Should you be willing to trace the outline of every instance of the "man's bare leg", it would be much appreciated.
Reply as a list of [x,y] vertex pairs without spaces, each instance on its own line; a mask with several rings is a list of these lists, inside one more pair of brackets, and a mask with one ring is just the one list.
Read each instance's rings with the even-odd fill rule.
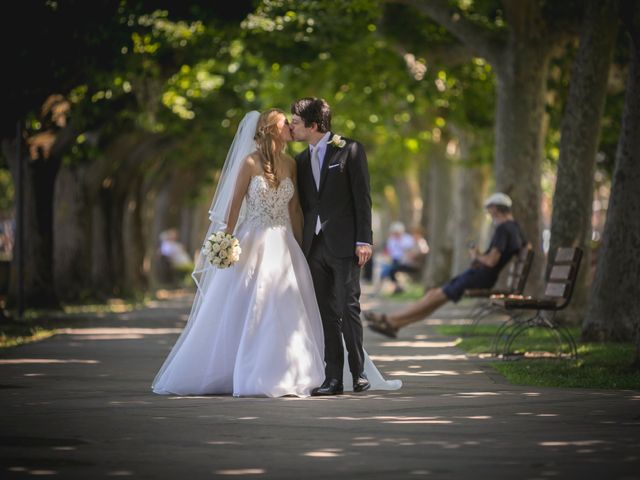
[[392,326],[396,328],[400,328],[423,319],[437,309],[449,301],[441,288],[435,288],[430,290],[420,299],[401,312],[387,315],[387,322]]

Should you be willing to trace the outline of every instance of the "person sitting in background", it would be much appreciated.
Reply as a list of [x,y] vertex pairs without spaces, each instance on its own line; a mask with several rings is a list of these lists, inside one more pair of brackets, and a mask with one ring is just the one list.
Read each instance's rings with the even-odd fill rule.
[[162,232],[159,237],[160,241],[159,251],[161,263],[161,275],[163,282],[172,283],[176,280],[176,274],[181,275],[190,272],[193,268],[193,264],[183,244],[178,241],[178,233],[176,229],[169,229]]
[[385,249],[391,260],[389,264],[384,267],[381,273],[381,280],[388,277],[394,285],[394,294],[398,294],[403,292],[402,288],[399,284],[396,275],[398,268],[402,265],[402,261],[406,254],[415,247],[415,241],[411,234],[406,233],[404,224],[400,222],[393,222],[389,229],[389,236],[387,240]]
[[458,302],[465,290],[480,288],[491,288],[496,282],[499,274],[502,269],[509,261],[527,242],[518,223],[514,219],[511,211],[512,201],[510,197],[503,193],[495,193],[488,198],[483,205],[491,216],[495,229],[489,245],[484,254],[480,254],[476,247],[470,248],[469,252],[472,260],[470,267],[459,275],[453,278],[443,286],[431,289],[419,300],[401,312],[389,315],[367,312],[364,315],[370,329],[391,338],[395,338],[399,329],[424,318],[449,301]]
[[426,257],[429,251],[429,247],[427,241],[424,237],[422,228],[417,226],[412,229],[411,234],[413,241],[413,246],[405,251],[400,261],[396,265],[392,265],[389,272],[389,277],[396,285],[396,291],[401,290],[398,286],[398,282],[396,277],[397,273],[404,272],[404,273],[415,274],[421,271],[425,263]]

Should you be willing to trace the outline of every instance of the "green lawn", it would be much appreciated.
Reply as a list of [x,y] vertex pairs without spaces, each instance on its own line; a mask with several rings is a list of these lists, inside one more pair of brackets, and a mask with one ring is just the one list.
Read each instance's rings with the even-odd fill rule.
[[425,294],[424,288],[422,285],[414,283],[408,283],[403,286],[404,290],[403,292],[398,294],[388,293],[383,293],[381,296],[386,299],[401,302],[414,301],[419,299]]
[[55,330],[52,330],[36,326],[20,324],[2,324],[0,327],[0,348],[12,347],[40,340],[47,338],[55,334]]
[[45,339],[56,334],[57,329],[89,324],[92,318],[100,318],[110,314],[117,314],[131,311],[144,305],[148,299],[138,300],[125,300],[116,298],[110,300],[103,304],[87,303],[82,303],[64,306],[62,310],[27,310],[21,321],[14,320],[0,322],[0,348],[12,347]]
[[[578,360],[563,359],[535,358],[536,355],[544,356],[544,352],[555,353],[558,347],[557,342],[544,329],[529,329],[514,345],[514,349],[520,353],[533,354],[533,358],[523,358],[512,361],[495,360],[491,365],[512,384],[552,387],[600,388],[607,389],[640,389],[640,371],[631,368],[635,346],[630,343],[578,343]],[[449,325],[437,327],[438,332],[444,335],[459,337],[458,346],[468,353],[473,354],[490,353],[492,341],[498,327],[493,325],[479,325],[472,333],[468,326]],[[575,328],[570,330],[575,339],[579,338],[579,329]]]

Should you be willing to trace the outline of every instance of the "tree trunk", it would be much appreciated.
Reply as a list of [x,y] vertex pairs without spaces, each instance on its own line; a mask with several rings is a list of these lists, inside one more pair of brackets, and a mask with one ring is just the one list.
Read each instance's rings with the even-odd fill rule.
[[640,320],[640,259],[640,208],[640,163],[640,9],[636,4],[632,24],[631,56],[620,137],[617,150],[608,212],[591,295],[592,299],[583,328],[583,338],[593,340],[633,341],[637,333]]
[[90,270],[92,290],[93,294],[102,300],[111,297],[112,291],[113,279],[111,273],[111,266],[109,250],[110,232],[108,218],[104,204],[103,193],[101,188],[92,207],[91,259]]
[[595,165],[600,133],[601,120],[606,97],[607,79],[618,28],[614,0],[589,0],[583,24],[579,48],[572,70],[570,86],[561,128],[560,157],[558,166],[556,187],[554,195],[549,258],[553,259],[558,247],[574,246],[582,248],[585,253],[579,276],[570,306],[562,313],[562,317],[567,323],[580,324],[584,318],[591,280],[589,272],[592,228],[591,224]]
[[434,143],[430,152],[430,164],[428,176],[428,190],[427,205],[429,222],[427,230],[427,240],[430,246],[430,250],[427,260],[426,268],[423,278],[423,283],[427,289],[440,286],[450,278],[452,251],[452,243],[449,234],[449,222],[452,214],[451,163],[445,153],[445,143],[444,139],[438,143]]
[[[24,154],[20,159],[15,159],[15,142],[4,140],[3,145],[4,154],[9,163],[14,183],[17,188],[18,161],[23,162],[24,214],[24,236],[23,240],[24,266],[24,300],[27,308],[60,308],[55,292],[53,270],[53,219],[54,187],[60,164],[59,156],[47,156],[41,151]],[[16,275],[17,255],[14,259],[9,298],[11,303],[17,296],[18,281]]]
[[[541,168],[545,130],[544,121],[546,86],[550,50],[548,46],[535,43],[525,36],[518,38],[511,34],[509,44],[504,54],[505,59],[501,67],[497,68],[497,103],[495,133],[496,137],[495,163],[494,163],[496,190],[508,194],[513,199],[513,213],[533,247],[537,258],[543,258],[541,240],[541,217],[540,213],[541,195]],[[537,290],[542,283],[542,262],[534,262],[534,267],[530,275],[531,287]]]
[[458,139],[459,160],[453,170],[453,213],[451,222],[453,242],[453,255],[451,271],[451,275],[456,275],[469,267],[470,261],[468,245],[472,241],[482,248],[481,236],[484,216],[483,202],[486,197],[489,172],[488,166],[473,164],[471,150],[475,142],[474,133],[470,131],[450,125]]
[[413,172],[408,172],[395,180],[395,189],[398,200],[399,220],[405,225],[408,231],[413,227],[419,224],[421,209],[419,202],[419,188],[417,184],[414,180],[416,174]]
[[145,238],[143,228],[143,208],[144,192],[142,187],[143,179],[143,175],[138,175],[128,188],[129,194],[125,202],[125,210],[123,235],[125,275],[124,277],[125,291],[137,293],[146,290],[148,283],[144,268],[145,246]]
[[59,298],[64,301],[76,301],[89,297],[90,293],[89,271],[88,267],[91,263],[91,236],[92,226],[91,203],[86,191],[86,164],[72,167],[62,167],[56,183],[54,222],[54,273],[56,292]]

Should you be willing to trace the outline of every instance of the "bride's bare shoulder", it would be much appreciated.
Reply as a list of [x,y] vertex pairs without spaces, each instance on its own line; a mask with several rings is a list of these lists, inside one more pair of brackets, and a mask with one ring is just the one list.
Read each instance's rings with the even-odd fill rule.
[[243,168],[247,169],[254,173],[262,170],[262,166],[260,152],[255,151],[246,156],[243,163]]

